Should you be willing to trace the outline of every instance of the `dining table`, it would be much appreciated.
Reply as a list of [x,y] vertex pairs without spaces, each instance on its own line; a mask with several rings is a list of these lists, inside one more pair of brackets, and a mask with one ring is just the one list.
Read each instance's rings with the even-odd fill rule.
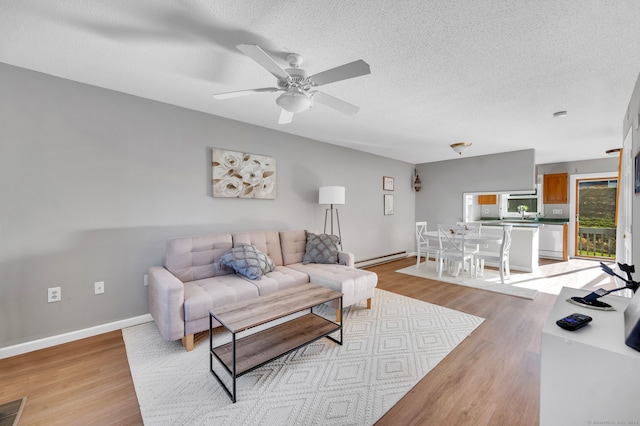
[[[464,234],[464,239],[465,243],[470,244],[476,244],[480,245],[489,244],[501,244],[503,237],[502,232],[498,233],[493,233],[489,231],[482,233],[478,233],[472,232]],[[439,231],[426,231],[423,235],[431,240],[438,240],[439,236]]]

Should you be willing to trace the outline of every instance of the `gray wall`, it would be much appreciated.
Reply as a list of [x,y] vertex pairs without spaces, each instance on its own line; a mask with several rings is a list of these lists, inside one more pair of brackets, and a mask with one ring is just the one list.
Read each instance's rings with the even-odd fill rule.
[[[569,162],[551,163],[537,165],[537,173],[541,179],[543,174],[567,173],[570,175],[580,175],[594,173],[611,173],[614,177],[618,171],[619,157],[617,156],[607,158]],[[543,216],[547,218],[569,218],[570,204],[574,201],[570,199],[568,204],[544,204]],[[564,213],[557,215],[552,212],[558,208]],[[571,179],[568,179],[567,185],[571,185]],[[568,194],[570,193],[568,187]]]
[[[354,253],[357,261],[413,248],[414,194],[411,188],[413,165],[266,129],[0,64],[0,277],[0,348],[16,344],[149,313],[143,276],[149,266],[161,263],[166,239],[177,236],[250,230],[323,229],[324,207],[317,204],[318,186],[341,185],[346,187],[346,206],[339,206],[344,249]],[[211,196],[211,148],[222,148],[271,156],[277,160],[277,200],[218,199]],[[382,176],[395,177],[395,215],[383,215]],[[47,304],[47,287],[62,286],[62,302]],[[105,295],[93,295],[95,281],[105,281]]]
[[[611,157],[599,159],[568,162],[541,164],[537,165],[537,174],[540,175],[558,173],[579,174],[598,173],[617,172],[618,168],[619,158],[617,155]],[[623,145],[621,141],[619,145]]]
[[416,220],[427,220],[429,229],[434,229],[438,223],[448,224],[463,220],[463,192],[498,192],[531,191],[535,186],[535,165],[534,150],[523,150],[499,154],[458,159],[439,162],[421,164],[417,166],[418,173],[423,183],[423,188],[416,196]]

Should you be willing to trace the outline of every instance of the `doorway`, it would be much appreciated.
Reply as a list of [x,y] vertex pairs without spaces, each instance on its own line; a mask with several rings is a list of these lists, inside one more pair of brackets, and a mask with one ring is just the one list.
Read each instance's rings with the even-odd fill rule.
[[616,242],[617,238],[616,227],[616,218],[618,179],[617,177],[576,179],[575,231],[574,252],[576,257],[614,260],[616,256]]

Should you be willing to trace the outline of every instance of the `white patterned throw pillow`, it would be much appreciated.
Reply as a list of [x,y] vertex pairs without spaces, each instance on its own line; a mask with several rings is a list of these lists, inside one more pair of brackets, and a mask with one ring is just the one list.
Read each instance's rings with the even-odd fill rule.
[[317,235],[309,232],[307,232],[307,241],[302,263],[305,264],[311,263],[330,264],[334,264],[338,263],[338,245],[339,239],[336,235],[322,234]]

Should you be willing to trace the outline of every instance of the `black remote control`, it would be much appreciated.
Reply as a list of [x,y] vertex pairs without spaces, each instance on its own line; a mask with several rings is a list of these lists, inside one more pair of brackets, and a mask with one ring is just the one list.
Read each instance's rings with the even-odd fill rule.
[[592,319],[591,317],[579,313],[575,313],[556,321],[557,325],[562,328],[570,331],[574,331],[587,325]]

